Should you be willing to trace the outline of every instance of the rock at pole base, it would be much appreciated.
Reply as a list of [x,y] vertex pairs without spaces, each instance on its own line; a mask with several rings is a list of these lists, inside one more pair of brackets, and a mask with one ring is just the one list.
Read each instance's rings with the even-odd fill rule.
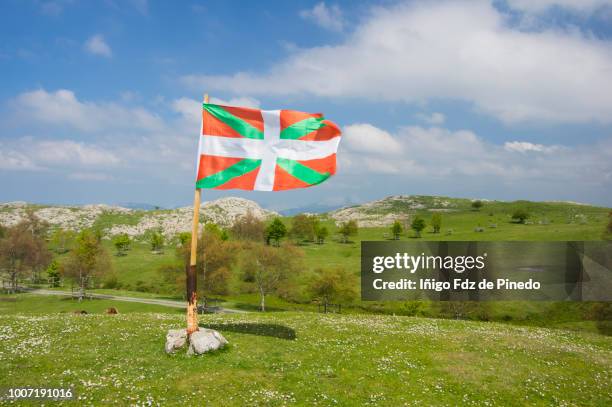
[[166,353],[173,353],[177,350],[185,346],[187,339],[187,334],[186,329],[172,329],[167,332],[165,348]]
[[188,337],[186,329],[172,329],[167,332],[166,339],[165,350],[168,354],[173,353],[177,350],[183,348],[189,342],[189,346],[187,352],[188,355],[197,355],[201,354],[224,347],[228,342],[219,332],[211,329],[201,328],[193,333]]
[[229,342],[216,330],[202,328],[197,331],[192,333],[189,339],[189,348],[187,352],[188,355],[198,355],[210,351],[219,349],[226,345]]

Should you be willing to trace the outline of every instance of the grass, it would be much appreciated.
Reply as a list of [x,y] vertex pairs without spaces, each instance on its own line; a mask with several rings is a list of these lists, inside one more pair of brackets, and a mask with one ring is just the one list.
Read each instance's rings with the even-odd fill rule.
[[[609,209],[568,203],[548,202],[485,202],[484,207],[477,211],[470,208],[471,201],[465,199],[439,198],[451,202],[453,209],[449,212],[442,212],[442,233],[434,234],[429,226],[423,233],[421,240],[481,240],[485,241],[522,240],[535,241],[600,240],[607,221]],[[158,270],[160,266],[173,264],[182,267],[176,258],[174,248],[168,244],[163,254],[154,254],[147,243],[135,241],[126,256],[111,256],[120,291],[106,290],[110,294],[136,296],[154,296],[177,299],[181,299],[183,290],[164,282]],[[390,235],[389,227],[361,228],[357,236],[352,236],[349,243],[341,243],[334,222],[328,219],[322,221],[330,232],[330,237],[324,245],[306,243],[299,246],[304,252],[304,269],[298,279],[305,280],[310,272],[319,267],[341,266],[358,276],[360,271],[360,241],[383,240]],[[571,313],[568,308],[560,312],[558,307],[541,303],[531,304],[523,302],[496,304],[489,307],[490,319],[515,323],[564,327],[585,330],[596,330],[598,325],[591,321],[585,321],[579,305],[571,304],[577,310]],[[412,304],[390,302],[376,303],[355,301],[350,307],[345,307],[345,312],[382,313],[412,315]],[[232,294],[224,298],[224,306],[249,310],[255,310],[260,302],[257,295],[240,293],[236,288]],[[316,306],[306,303],[310,299],[301,294],[299,305],[269,295],[267,301],[272,310],[316,310]],[[135,215],[110,214],[98,220],[100,226],[108,227],[114,223],[135,223],[143,213],[139,212]],[[513,224],[510,218],[513,211],[524,207],[531,215],[530,224]],[[414,211],[404,207],[393,207],[394,211],[400,210],[423,217],[428,223],[433,213],[425,210]],[[416,315],[439,316],[432,304],[423,303]],[[408,231],[401,236],[402,241],[416,241],[412,232]],[[419,197],[429,207],[436,205],[432,197]],[[115,250],[110,241],[104,240],[109,253],[114,254]],[[289,226],[292,218],[283,218],[284,222]],[[475,232],[476,227],[482,227],[484,232]]]
[[101,299],[87,299],[80,302],[69,297],[25,294],[17,295],[0,295],[0,315],[15,314],[15,313],[26,314],[56,314],[71,313],[84,310],[89,314],[103,314],[109,307],[114,307],[121,313],[148,312],[159,312],[181,314],[185,311],[180,309],[161,306],[128,302],[124,302]]
[[292,312],[236,315],[205,315],[200,323],[217,328],[231,342],[227,349],[199,357],[189,357],[183,352],[168,356],[162,351],[166,329],[184,326],[184,316],[172,313],[124,312],[118,315],[72,315],[59,300],[20,295],[19,307],[5,308],[5,301],[0,302],[0,386],[75,386],[79,400],[65,404],[202,405],[240,406],[245,405],[467,405],[611,405],[612,338],[600,335],[493,323],[372,315],[328,315]]

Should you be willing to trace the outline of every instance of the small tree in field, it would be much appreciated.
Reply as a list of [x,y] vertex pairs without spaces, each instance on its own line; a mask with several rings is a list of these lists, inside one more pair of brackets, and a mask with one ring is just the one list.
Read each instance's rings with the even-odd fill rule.
[[512,221],[515,223],[524,224],[525,222],[530,216],[529,212],[525,209],[520,208],[522,209],[517,209],[513,212],[512,217]]
[[148,239],[151,246],[151,251],[156,254],[162,254],[165,240],[161,230],[153,230],[149,232],[149,239]]
[[335,267],[333,268],[322,268],[315,270],[315,274],[308,287],[313,298],[318,299],[324,303],[327,310],[327,305],[333,301],[346,302],[350,302],[356,297],[358,284],[356,276],[342,267]]
[[265,226],[263,221],[254,216],[252,212],[248,211],[245,215],[236,220],[230,231],[233,238],[239,240],[246,241],[263,242],[265,235]]
[[484,205],[484,203],[480,200],[476,200],[471,203],[471,206],[474,210],[479,211]]
[[45,241],[43,237],[44,231],[38,228],[39,222],[32,222],[32,219],[27,219],[14,226],[7,228],[4,233],[4,237],[0,241],[0,269],[4,271],[9,277],[12,291],[17,290],[19,279],[23,277],[28,270],[34,273],[42,268],[47,266],[51,259],[51,253],[47,250]]
[[342,237],[342,242],[347,244],[349,240],[348,240],[350,236],[352,236],[357,235],[358,231],[358,226],[356,221],[354,220],[349,220],[349,221],[342,223],[338,231]]
[[279,247],[281,239],[286,236],[287,232],[287,228],[281,220],[281,219],[277,217],[272,222],[266,229],[266,241],[268,245],[272,242],[274,242],[275,246]]
[[315,233],[316,237],[317,244],[323,244],[328,236],[329,234],[327,227],[323,226],[318,226]]
[[112,268],[109,256],[102,244],[97,238],[95,232],[85,229],[78,234],[74,247],[66,259],[62,266],[62,273],[76,281],[80,288],[80,299],[84,297],[86,289],[93,277],[101,277],[112,271]]
[[403,227],[401,223],[397,220],[396,220],[391,227],[391,232],[393,236],[394,240],[399,240],[400,236],[403,232]]
[[124,256],[128,253],[126,253],[130,248],[131,244],[131,240],[128,234],[127,233],[123,233],[114,237],[113,242],[114,247],[115,245],[116,251],[116,255],[119,256]]
[[71,230],[64,230],[58,228],[52,233],[50,243],[51,248],[58,254],[62,254],[67,253],[70,249],[73,243],[76,236],[75,232]]
[[441,228],[442,224],[442,217],[440,213],[436,212],[432,215],[431,225],[433,229],[433,233],[440,233]]
[[284,246],[278,249],[272,248],[266,245],[256,244],[251,244],[245,251],[242,268],[244,273],[244,280],[254,282],[257,290],[260,295],[260,310],[265,312],[265,299],[267,295],[277,292],[294,276],[299,273],[299,265],[298,260],[301,256],[300,252],[292,246]]
[[609,221],[606,227],[606,229],[604,233],[604,238],[610,240],[612,240],[612,211],[611,209],[608,216],[609,220]]
[[316,216],[303,214],[300,214],[293,217],[292,224],[289,234],[298,244],[304,241],[312,242],[315,238],[315,233],[318,226],[319,221]]
[[49,283],[50,287],[59,287],[60,285],[60,270],[59,263],[55,260],[53,260],[49,265],[46,270]]
[[421,237],[421,232],[425,229],[426,225],[426,224],[425,220],[421,217],[416,215],[411,224],[411,228],[415,231],[415,234],[417,238]]

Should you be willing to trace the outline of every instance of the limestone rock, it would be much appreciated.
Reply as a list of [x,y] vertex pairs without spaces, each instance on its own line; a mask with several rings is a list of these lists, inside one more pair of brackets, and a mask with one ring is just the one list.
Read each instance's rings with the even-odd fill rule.
[[209,329],[199,328],[201,329],[191,334],[190,339],[190,343],[188,351],[188,355],[198,355],[213,350],[219,349],[226,345],[228,342],[219,332]]
[[172,329],[167,332],[165,348],[166,353],[172,353],[176,350],[184,347],[187,341],[187,334],[186,329]]

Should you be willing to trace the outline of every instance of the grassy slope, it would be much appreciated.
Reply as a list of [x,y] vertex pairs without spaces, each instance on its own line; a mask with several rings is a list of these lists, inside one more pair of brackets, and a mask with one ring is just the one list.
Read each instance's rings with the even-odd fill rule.
[[[429,227],[423,234],[423,240],[522,240],[543,241],[566,240],[599,240],[607,220],[608,209],[565,203],[527,202],[486,202],[481,211],[472,211],[469,200],[447,198],[455,205],[456,211],[443,213],[442,234],[433,234]],[[173,247],[167,247],[163,255],[152,254],[147,243],[136,242],[127,256],[120,257],[112,256],[115,270],[124,290],[145,290],[161,294],[176,294],[171,287],[164,285],[157,270],[163,264],[176,263]],[[342,266],[358,275],[360,264],[360,241],[365,240],[383,240],[389,233],[388,228],[362,228],[357,236],[351,238],[351,242],[347,244],[339,243],[334,222],[328,220],[324,222],[330,231],[330,237],[324,245],[306,244],[301,246],[304,252],[305,273],[317,267]],[[540,304],[510,303],[493,305],[489,311],[493,319],[501,319],[509,316],[524,323],[535,323],[592,330],[594,324],[579,322],[583,316],[567,310],[555,313],[559,309],[555,304]],[[255,307],[259,300],[256,295],[236,294],[229,297],[227,306],[236,306],[247,309]],[[516,208],[526,208],[532,215],[533,224],[523,225],[510,222],[510,215]],[[377,310],[401,314],[406,312],[403,303],[365,304],[369,311]],[[292,304],[270,297],[268,303],[277,309],[289,309],[312,310],[312,306],[304,304]],[[423,304],[419,314],[429,315],[433,313],[429,304]],[[415,212],[429,221],[433,213],[426,211]],[[113,219],[112,222],[131,223],[135,220],[121,218]],[[402,236],[401,240],[414,240],[412,233],[408,232]],[[105,241],[110,253],[115,252],[110,242]],[[474,227],[482,226],[485,232],[475,232]],[[290,226],[291,218],[284,218],[285,223]],[[105,219],[103,223],[107,226],[111,219]],[[445,233],[450,229],[454,230],[451,235]],[[406,210],[399,207],[394,210]],[[540,220],[547,224],[538,224]],[[542,315],[548,316],[543,320]]]
[[[147,313],[79,316],[58,313],[62,308],[46,299],[29,298],[20,303],[18,315],[4,308],[0,314],[0,386],[31,385],[55,386],[75,384],[77,394],[84,398],[77,403],[135,404],[256,405],[420,405],[425,404],[552,405],[607,405],[611,404],[612,338],[598,335],[490,323],[383,316],[287,313],[235,315],[209,315],[202,318],[202,323],[219,329],[230,341],[229,349],[196,358],[187,357],[183,352],[170,356],[164,354],[163,345],[166,329],[183,325],[183,316]],[[36,309],[38,301],[46,302],[45,309]],[[287,339],[294,330],[296,340]]]
[[[469,207],[470,200],[452,199],[459,209],[455,212],[443,213],[442,234],[432,234],[429,227],[423,234],[423,240],[526,240],[535,241],[600,240],[607,220],[608,209],[567,203],[505,202],[489,202],[479,211],[472,211]],[[340,265],[359,273],[360,244],[361,240],[383,240],[389,228],[362,228],[357,236],[351,237],[351,243],[345,244],[339,243],[334,223],[328,220],[324,222],[330,231],[330,240],[324,245],[308,244],[301,246],[305,253],[305,263],[308,268],[336,265]],[[174,251],[170,246],[163,255],[152,254],[146,244],[136,242],[127,257],[112,257],[120,281],[134,288],[138,281],[154,282],[159,280],[157,269],[160,265],[175,262]],[[516,208],[527,208],[532,215],[533,224],[526,225],[510,223],[510,215]],[[421,211],[416,214],[423,216],[428,222],[431,218],[431,212]],[[401,240],[414,240],[412,232],[407,232],[402,236]],[[586,223],[582,224],[575,215],[584,216]],[[483,227],[485,232],[475,232],[474,229],[479,226]],[[291,218],[284,218],[285,223],[290,226]],[[114,252],[111,244],[107,241],[109,251]],[[448,229],[454,230],[451,235],[445,234]],[[537,224],[544,219],[548,224]],[[497,224],[496,228],[488,227],[493,224]],[[123,219],[122,223],[129,222]]]

